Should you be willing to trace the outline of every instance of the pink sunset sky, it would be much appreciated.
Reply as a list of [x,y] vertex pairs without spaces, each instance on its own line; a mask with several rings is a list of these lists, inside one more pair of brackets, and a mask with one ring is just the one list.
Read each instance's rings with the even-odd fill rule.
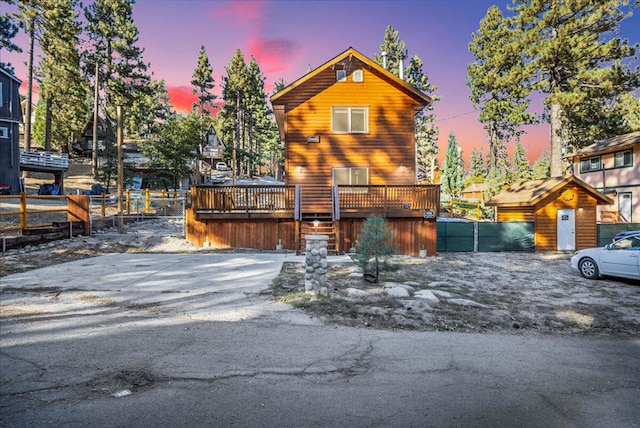
[[[453,131],[467,161],[474,146],[487,154],[486,137],[469,98],[470,92],[466,85],[467,65],[474,60],[468,49],[472,32],[476,31],[488,8],[495,3],[504,10],[511,1],[462,0],[366,1],[271,1],[138,0],[134,7],[134,18],[139,30],[139,46],[145,49],[144,60],[150,63],[155,79],[163,79],[169,92],[171,102],[178,111],[189,110],[194,99],[190,84],[200,46],[204,45],[211,63],[218,96],[225,69],[237,48],[244,53],[247,62],[253,54],[264,74],[266,90],[270,95],[275,82],[282,77],[289,84],[304,75],[310,67],[317,67],[351,46],[371,58],[378,51],[388,24],[393,26],[405,42],[410,56],[417,54],[424,63],[423,70],[428,74],[430,82],[438,86],[437,94],[443,98],[435,104],[436,124],[440,130],[439,145],[442,159],[446,150],[449,132]],[[526,128],[522,141],[532,162],[549,145],[549,130],[546,124]],[[13,63],[18,78],[26,81],[26,37],[21,35],[14,40],[25,49],[22,54],[3,52],[2,61]],[[532,106],[539,112],[542,108],[539,100]],[[3,6],[1,12],[10,11],[11,7]]]

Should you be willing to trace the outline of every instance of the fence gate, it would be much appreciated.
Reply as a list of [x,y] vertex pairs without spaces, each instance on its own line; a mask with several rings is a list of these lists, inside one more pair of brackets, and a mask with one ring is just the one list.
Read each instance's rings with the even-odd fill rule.
[[437,251],[442,252],[450,251],[461,252],[474,252],[474,222],[437,222]]
[[534,222],[478,222],[478,251],[483,252],[516,251],[535,251],[534,226]]

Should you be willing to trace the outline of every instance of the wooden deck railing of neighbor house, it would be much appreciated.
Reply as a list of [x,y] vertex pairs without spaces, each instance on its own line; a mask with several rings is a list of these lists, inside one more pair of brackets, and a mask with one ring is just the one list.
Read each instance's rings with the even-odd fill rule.
[[31,166],[54,169],[62,169],[66,170],[68,168],[69,162],[68,154],[64,153],[57,153],[45,151],[20,151],[20,156],[19,161],[22,166]]
[[365,215],[376,215],[402,217],[429,216],[437,217],[439,211],[440,185],[339,185],[338,190],[338,203],[341,216],[352,214]]
[[242,185],[230,186],[208,185],[200,185],[191,187],[191,207],[198,219],[215,218],[223,218],[228,216],[232,218],[240,216],[247,217],[273,217],[282,218],[289,217],[293,218],[299,211],[299,191],[296,186],[272,185]]

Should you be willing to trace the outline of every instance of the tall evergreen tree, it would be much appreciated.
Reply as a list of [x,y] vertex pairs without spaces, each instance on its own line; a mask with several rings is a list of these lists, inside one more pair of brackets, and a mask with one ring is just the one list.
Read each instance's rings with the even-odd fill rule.
[[192,88],[192,93],[197,95],[197,102],[194,103],[193,108],[196,109],[198,114],[201,119],[205,116],[207,107],[210,115],[216,95],[211,92],[215,85],[215,81],[212,75],[213,70],[204,46],[203,44],[200,48],[197,59],[197,66],[193,73],[191,82]]
[[[148,64],[143,61],[144,49],[137,46],[138,40],[138,30],[133,19],[133,7],[136,0],[97,0],[84,10],[87,23],[87,32],[92,43],[85,54],[86,68],[87,73],[93,75],[97,61],[100,67],[100,73],[99,80],[104,83],[106,106],[109,117],[115,117],[115,106],[121,104],[128,109],[136,99],[133,95],[137,92],[148,93],[150,77],[147,73]],[[127,128],[127,132],[135,131]]]
[[513,177],[515,181],[523,180],[527,180],[531,179],[531,167],[529,161],[527,157],[525,148],[519,139],[517,139],[514,151],[513,160]]
[[405,42],[399,37],[399,32],[390,25],[386,29],[383,41],[380,47],[380,53],[374,54],[374,60],[377,64],[382,65],[386,64],[386,69],[397,77],[401,77],[399,71],[402,63],[404,65],[404,60],[408,57],[408,53]]
[[241,171],[238,167],[243,157],[244,152],[240,152],[240,145],[243,140],[243,125],[242,125],[247,94],[248,76],[247,66],[244,59],[244,56],[240,49],[237,49],[228,66],[225,68],[227,75],[223,77],[222,88],[222,96],[224,104],[217,118],[218,129],[222,140],[226,142],[226,157],[232,159],[232,169],[235,176]]
[[448,194],[451,199],[459,198],[464,187],[464,171],[463,162],[461,154],[461,150],[458,144],[453,131],[449,134],[447,151],[445,156],[443,174],[441,178],[441,188],[443,193]]
[[527,99],[531,91],[528,87],[516,84],[522,77],[524,62],[519,53],[509,19],[504,18],[498,6],[492,6],[481,21],[479,30],[472,35],[473,40],[469,45],[469,50],[475,57],[475,61],[468,66],[468,77],[467,84],[472,92],[470,98],[474,106],[481,109],[478,119],[483,124],[489,140],[489,148],[488,161],[490,170],[496,170],[500,154],[504,151],[506,142],[522,133],[521,125],[534,123],[534,115],[526,111],[530,103]]
[[478,150],[478,149],[474,147],[470,156],[470,166],[468,174],[469,182],[476,183],[483,183],[487,174],[487,170],[482,150]]
[[535,180],[536,179],[541,179],[550,177],[550,160],[548,150],[544,149],[539,158],[535,160],[532,169],[532,174],[531,178]]
[[[439,149],[437,143],[439,130],[434,124],[435,116],[433,112],[433,103],[441,98],[434,94],[438,87],[430,83],[427,73],[423,71],[423,62],[416,53],[411,57],[407,66],[405,67],[404,61],[408,56],[408,51],[405,42],[400,38],[399,32],[389,25],[385,32],[383,42],[380,46],[380,53],[374,54],[374,61],[382,66],[386,65],[387,70],[398,77],[402,76],[405,81],[420,91],[430,96],[432,102],[427,106],[415,117],[417,166],[432,183],[434,181],[435,169],[437,165]],[[402,73],[399,72],[402,67]]]
[[[623,95],[640,86],[640,68],[637,61],[638,45],[632,45],[620,38],[619,27],[621,21],[631,16],[631,11],[638,4],[627,0],[575,1],[541,0],[515,0],[509,9],[514,16],[501,20],[492,7],[484,21],[496,20],[510,34],[487,41],[483,58],[495,57],[497,62],[493,67],[505,71],[495,76],[495,86],[499,88],[510,87],[509,91],[531,90],[543,94],[550,126],[550,176],[563,176],[562,153],[564,147],[575,148],[611,133],[624,132],[621,108],[617,108]],[[512,52],[507,57],[503,52]]]
[[77,20],[78,14],[75,10],[78,4],[77,0],[39,0],[42,8],[41,23],[42,33],[39,38],[40,46],[43,56],[40,62],[38,71],[40,79],[41,96],[46,101],[45,128],[45,149],[50,150],[52,146],[62,147],[75,141],[86,124],[88,108],[87,83],[82,76],[80,64],[80,56],[77,48],[81,26]]

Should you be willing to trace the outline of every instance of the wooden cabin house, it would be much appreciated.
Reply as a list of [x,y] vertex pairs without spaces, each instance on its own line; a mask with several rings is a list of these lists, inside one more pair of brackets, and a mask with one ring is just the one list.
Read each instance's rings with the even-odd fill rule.
[[574,176],[525,181],[515,183],[485,203],[488,206],[496,206],[498,222],[534,222],[536,251],[570,251],[597,246],[597,205],[611,205],[611,200],[588,184]]
[[[362,223],[368,216],[385,216],[395,233],[398,253],[418,255],[422,249],[432,256],[436,251],[436,219],[439,206],[439,185],[417,185],[415,115],[431,102],[430,98],[353,48],[349,48],[275,94],[271,100],[285,154],[285,183],[281,196],[274,197],[273,190],[262,189],[259,196],[253,194],[255,186],[246,191],[246,195],[232,195],[237,189],[227,189],[224,193],[196,186],[193,190],[196,209],[188,214],[208,224],[196,226],[211,230],[205,233],[207,240],[219,242],[221,233],[227,243],[232,235],[238,236],[221,217],[204,211],[213,203],[220,207],[238,207],[237,200],[253,202],[246,211],[252,219],[259,215],[272,220],[276,214],[281,216],[278,224],[277,235],[286,249],[304,249],[304,235],[318,233],[329,235],[330,251],[348,251],[355,247]],[[277,233],[254,230],[251,238],[235,239],[245,244],[263,241],[265,233],[275,237]],[[273,212],[269,213],[269,207],[281,207]],[[269,201],[265,208],[259,200]],[[277,243],[271,238],[270,249]],[[204,206],[199,212],[197,206],[201,202]],[[203,192],[212,192],[205,199]]]

